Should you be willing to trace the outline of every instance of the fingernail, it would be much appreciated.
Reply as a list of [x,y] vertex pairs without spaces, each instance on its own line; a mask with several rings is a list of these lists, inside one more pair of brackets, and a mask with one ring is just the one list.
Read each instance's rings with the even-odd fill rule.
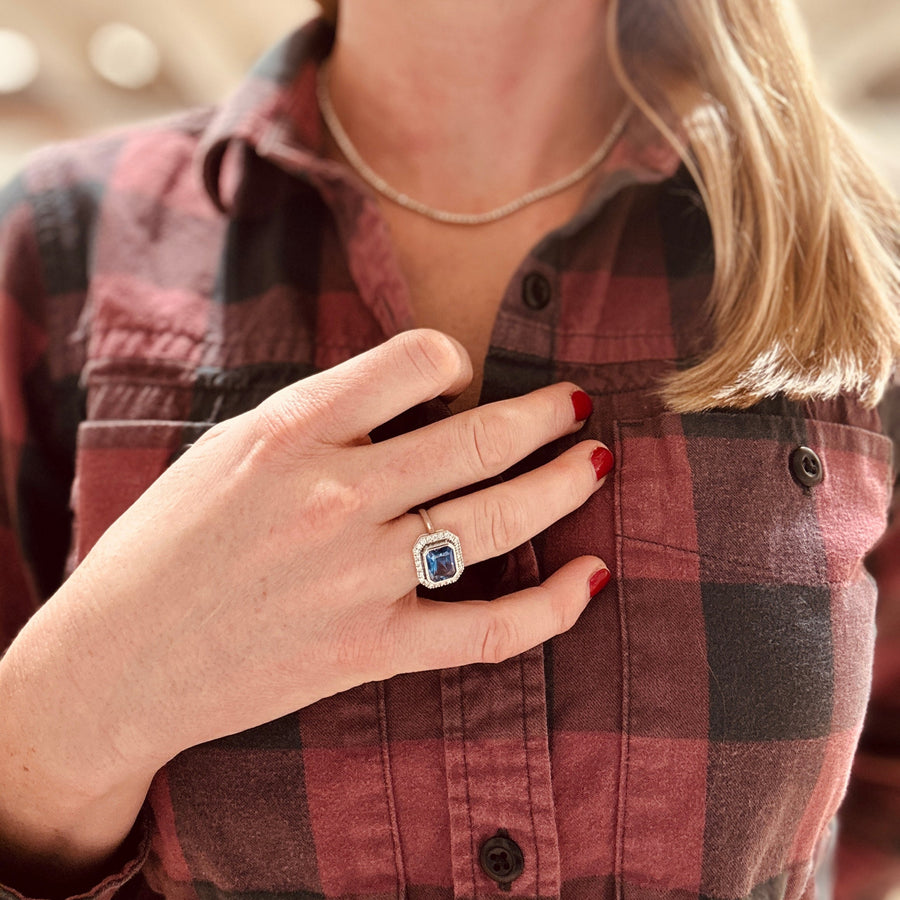
[[612,470],[614,463],[614,458],[612,454],[606,447],[600,446],[593,451],[590,458],[596,474],[596,477],[598,481],[608,474]]
[[593,597],[603,589],[609,582],[611,578],[611,573],[609,569],[605,568],[601,568],[592,574],[589,584],[589,588],[590,596]]
[[571,395],[576,421],[581,422],[585,421],[591,414],[593,410],[593,404],[591,399],[588,394],[583,391],[578,390]]

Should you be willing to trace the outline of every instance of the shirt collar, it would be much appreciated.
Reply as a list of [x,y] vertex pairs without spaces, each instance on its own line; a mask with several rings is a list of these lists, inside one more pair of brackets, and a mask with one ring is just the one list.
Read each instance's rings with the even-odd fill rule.
[[256,148],[264,145],[276,130],[290,129],[292,142],[298,151],[308,153],[311,160],[321,152],[324,137],[323,126],[318,110],[315,85],[318,68],[330,51],[334,40],[333,25],[317,17],[280,42],[261,58],[235,92],[218,110],[203,133],[198,149],[198,164],[206,190],[217,207],[224,212],[229,211],[243,175],[241,154],[231,152],[245,146]]
[[[341,178],[341,167],[322,157],[325,135],[316,94],[317,71],[331,50],[335,36],[332,23],[317,17],[273,47],[254,67],[230,99],[220,107],[205,130],[198,149],[198,160],[204,185],[214,204],[224,213],[231,211],[246,175],[246,148],[277,162],[289,162],[293,170],[303,169],[329,183]],[[661,181],[675,173],[680,162],[675,152],[660,135],[646,141],[647,128],[629,128],[597,174],[595,185],[576,220],[581,221],[610,197],[610,185],[619,190],[633,183]],[[635,131],[644,135],[635,140]]]

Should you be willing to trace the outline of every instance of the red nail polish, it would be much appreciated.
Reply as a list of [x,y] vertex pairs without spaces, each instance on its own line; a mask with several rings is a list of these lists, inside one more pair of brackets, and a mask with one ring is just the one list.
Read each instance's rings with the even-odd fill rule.
[[594,468],[598,482],[613,469],[614,462],[614,458],[611,452],[605,447],[600,447],[595,448],[591,455],[591,462]]
[[583,391],[578,390],[571,395],[576,421],[581,422],[585,421],[593,412],[593,404],[591,399],[588,394]]
[[600,591],[608,584],[611,578],[611,572],[605,568],[601,568],[592,574],[589,584],[589,591],[591,597],[595,596]]

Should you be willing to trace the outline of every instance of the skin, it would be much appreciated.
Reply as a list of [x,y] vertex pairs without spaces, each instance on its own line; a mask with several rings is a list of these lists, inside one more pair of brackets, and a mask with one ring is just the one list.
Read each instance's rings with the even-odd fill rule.
[[[459,534],[468,563],[505,553],[581,505],[600,486],[589,458],[597,442],[583,442],[541,468],[505,484],[431,507],[430,499],[500,473],[541,445],[578,430],[570,397],[577,386],[562,383],[510,401],[474,409],[383,444],[370,445],[367,433],[414,404],[441,395],[473,398],[493,313],[498,283],[536,238],[570,216],[582,198],[578,188],[477,234],[448,235],[395,209],[385,208],[421,324],[442,324],[454,337],[430,330],[411,331],[353,360],[277,393],[254,411],[217,426],[165,473],[103,537],[75,573],[24,629],[0,663],[0,865],[26,893],[52,896],[86,888],[104,870],[131,829],[155,772],[184,748],[261,724],[345,689],[398,673],[506,659],[571,627],[590,599],[589,582],[604,564],[593,556],[574,559],[536,588],[487,603],[434,603],[418,599],[410,550],[423,524],[406,510],[428,504],[434,522]],[[370,164],[401,189],[437,206],[474,210],[493,206],[573,169],[597,146],[620,105],[602,77],[602,4],[594,0],[416,0],[346,0],[334,58],[333,95],[347,129]],[[378,584],[341,552],[352,540],[373,548],[383,563]],[[462,281],[428,280],[424,271],[459,271],[461,259],[472,259]],[[452,301],[459,315],[449,323],[444,312]],[[449,150],[452,135],[471,135]]]
[[[506,0],[502,2],[430,0],[415,4],[388,0],[342,0],[336,45],[331,57],[329,81],[333,102],[341,120],[364,160],[394,187],[431,206],[463,212],[487,211],[571,172],[595,151],[620,113],[625,100],[606,62],[606,0]],[[499,304],[512,275],[527,253],[547,232],[571,219],[593,183],[590,178],[496,223],[472,228],[440,224],[384,200],[380,204],[393,236],[398,262],[405,276],[416,323],[452,335],[466,347],[474,364],[473,380],[452,406],[457,410],[476,405],[481,387],[482,366]],[[342,158],[333,145],[332,156]]]

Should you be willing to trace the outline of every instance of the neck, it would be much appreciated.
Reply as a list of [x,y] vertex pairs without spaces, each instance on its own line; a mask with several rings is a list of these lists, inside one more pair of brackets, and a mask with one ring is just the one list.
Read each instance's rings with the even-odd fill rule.
[[342,0],[338,32],[330,66],[330,89],[335,109],[363,159],[389,183],[427,204],[466,210],[486,209],[563,176],[586,160],[602,141],[622,108],[623,98],[606,65],[604,21],[606,4],[595,0],[419,0]]

